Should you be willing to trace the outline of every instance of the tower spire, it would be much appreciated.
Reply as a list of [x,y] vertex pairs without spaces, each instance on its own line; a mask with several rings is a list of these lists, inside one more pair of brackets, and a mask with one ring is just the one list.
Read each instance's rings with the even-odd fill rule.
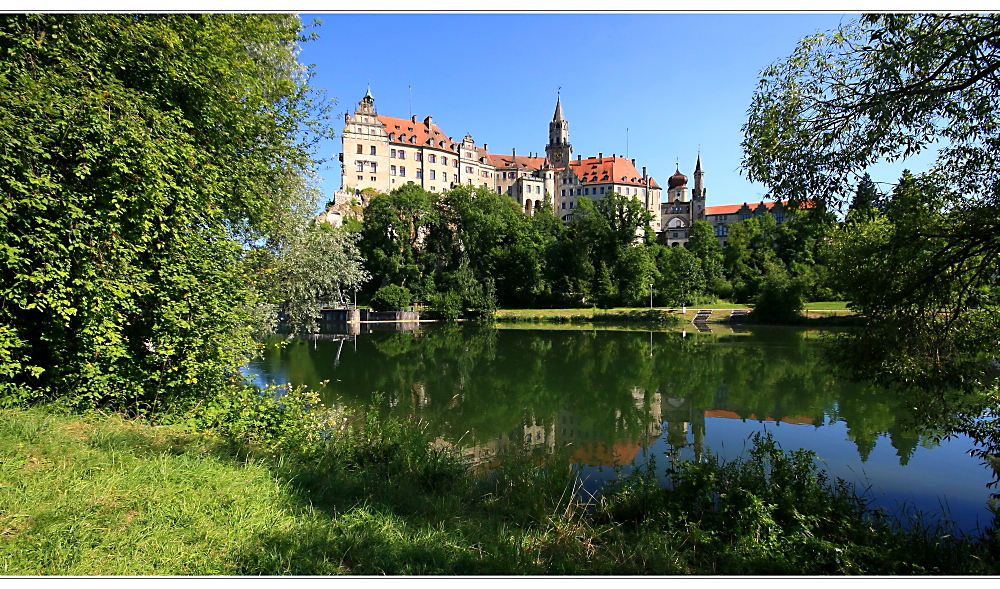
[[557,93],[557,102],[554,114],[553,119],[549,124],[549,143],[546,147],[546,155],[553,167],[558,168],[563,168],[569,165],[569,161],[572,154],[572,148],[569,142],[569,135],[568,124],[563,115],[561,104],[561,86]]

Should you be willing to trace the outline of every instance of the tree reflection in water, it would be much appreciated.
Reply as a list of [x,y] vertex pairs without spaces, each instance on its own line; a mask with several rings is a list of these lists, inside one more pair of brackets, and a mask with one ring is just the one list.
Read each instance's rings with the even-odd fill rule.
[[[700,459],[712,445],[710,429],[733,430],[723,422],[738,420],[754,430],[766,424],[796,428],[795,441],[809,431],[831,430],[828,435],[809,434],[807,443],[823,458],[829,453],[825,440],[847,437],[856,449],[858,459],[870,470],[880,470],[869,461],[880,437],[889,439],[898,465],[907,466],[918,447],[932,448],[957,433],[971,434],[974,441],[996,444],[986,426],[975,436],[967,411],[976,409],[972,404],[957,405],[959,412],[915,407],[913,395],[897,394],[885,387],[854,382],[831,371],[822,353],[821,333],[788,328],[758,328],[740,333],[657,331],[495,329],[478,323],[415,325],[401,331],[369,331],[370,326],[354,326],[307,341],[271,339],[263,358],[249,368],[263,379],[318,387],[325,379],[324,399],[363,411],[371,404],[374,392],[382,393],[381,411],[422,420],[437,437],[437,445],[461,445],[469,455],[485,461],[507,452],[535,454],[539,462],[557,457],[565,463],[598,467],[615,467],[646,459],[652,448],[672,459]],[[991,478],[973,458],[966,458],[982,489]]]

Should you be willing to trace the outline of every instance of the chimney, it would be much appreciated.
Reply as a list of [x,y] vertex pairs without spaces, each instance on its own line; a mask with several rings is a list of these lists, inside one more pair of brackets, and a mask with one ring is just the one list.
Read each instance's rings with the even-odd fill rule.
[[416,123],[417,117],[416,115],[411,115],[411,121],[412,123]]
[[432,125],[432,118],[429,114],[424,120],[424,123],[427,128],[430,129]]
[[512,159],[515,166],[516,166],[516,148],[512,148]]
[[645,166],[643,167],[642,168],[642,176],[644,180],[647,176],[647,174],[646,172],[647,168]]
[[488,143],[484,143],[483,147],[484,151],[486,151],[488,154]]
[[580,154],[578,154],[578,164],[582,164],[582,155]]
[[633,159],[635,158],[631,159],[631,162],[634,167],[635,163],[635,159]]
[[599,152],[599,163],[603,163],[603,152]]

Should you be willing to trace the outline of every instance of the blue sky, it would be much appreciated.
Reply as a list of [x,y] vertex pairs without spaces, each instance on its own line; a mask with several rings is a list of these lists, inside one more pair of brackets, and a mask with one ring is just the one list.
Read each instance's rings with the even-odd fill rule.
[[[380,14],[302,14],[302,21],[323,20],[315,29],[321,39],[303,44],[300,61],[316,65],[313,83],[338,100],[337,140],[324,146],[321,153],[333,161],[321,174],[327,198],[340,186],[339,141],[343,113],[354,109],[369,83],[379,114],[401,118],[431,116],[445,133],[457,139],[470,132],[477,144],[488,143],[490,153],[543,153],[559,87],[575,155],[626,154],[664,185],[679,161],[681,171],[690,177],[700,150],[709,206],[759,201],[767,191],[740,175],[742,128],[761,69],[790,54],[801,37],[838,27],[855,15],[820,13],[792,14]],[[872,173],[875,181],[892,182],[900,175],[898,164]]]

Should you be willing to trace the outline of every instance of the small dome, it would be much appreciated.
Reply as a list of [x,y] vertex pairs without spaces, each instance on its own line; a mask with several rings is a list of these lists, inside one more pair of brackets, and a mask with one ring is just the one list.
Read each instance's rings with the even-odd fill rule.
[[668,179],[668,190],[671,189],[683,186],[686,186],[688,178],[680,172],[678,167],[674,175]]

